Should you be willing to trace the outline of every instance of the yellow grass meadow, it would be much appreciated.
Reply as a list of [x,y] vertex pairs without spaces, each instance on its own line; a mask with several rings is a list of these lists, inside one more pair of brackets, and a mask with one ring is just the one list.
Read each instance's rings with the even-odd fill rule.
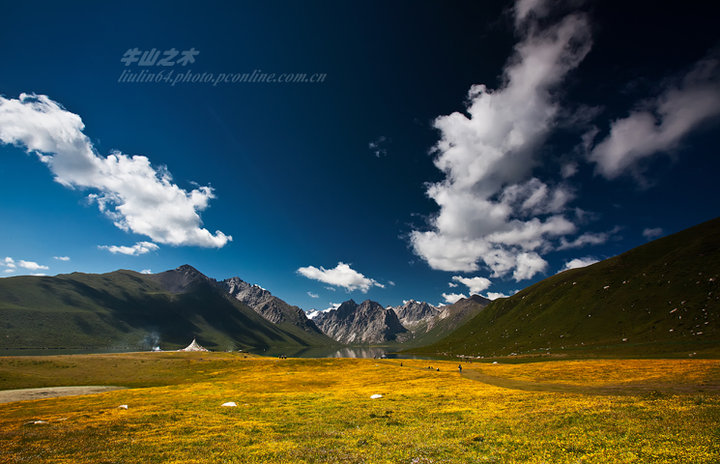
[[[417,360],[330,359],[275,359],[223,353],[147,353],[142,354],[0,359],[0,387],[69,385],[73,378],[96,384],[133,385],[156,385],[97,394],[0,404],[0,463],[16,463],[489,463],[720,463],[720,360],[623,360],[557,361],[517,364],[463,363],[463,374],[458,373],[458,362]],[[222,407],[224,402],[235,402],[238,407]]]

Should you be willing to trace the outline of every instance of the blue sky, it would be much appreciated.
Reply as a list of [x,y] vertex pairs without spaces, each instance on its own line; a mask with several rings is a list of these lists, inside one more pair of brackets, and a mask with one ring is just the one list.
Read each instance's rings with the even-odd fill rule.
[[[352,298],[394,304],[411,298],[436,304],[475,292],[507,295],[564,269],[615,255],[652,239],[718,216],[720,187],[717,181],[720,101],[717,14],[706,2],[684,2],[681,9],[623,2],[520,2],[241,2],[236,4],[175,2],[105,4],[21,2],[3,7],[6,20],[0,32],[0,273],[5,276],[36,273],[107,272],[121,268],[158,272],[188,263],[217,280],[237,275],[304,309],[321,308]],[[118,82],[123,71],[222,74],[265,73],[323,75],[322,83]],[[134,47],[141,51],[198,50],[193,63],[142,67],[120,61]]]

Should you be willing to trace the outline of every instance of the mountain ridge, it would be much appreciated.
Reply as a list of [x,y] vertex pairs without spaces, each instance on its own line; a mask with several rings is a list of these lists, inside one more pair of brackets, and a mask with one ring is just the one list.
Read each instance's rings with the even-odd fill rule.
[[457,330],[433,344],[412,350],[419,353],[426,353],[480,356],[538,355],[577,356],[687,356],[720,355],[720,217],[637,247],[619,255],[586,267],[564,271],[524,289],[513,296],[495,301]]
[[312,336],[320,344],[331,344],[332,340],[324,334],[312,320],[308,318],[305,312],[299,307],[290,305],[283,300],[275,296],[269,291],[257,285],[247,283],[238,277],[232,277],[224,280],[220,283],[232,297],[245,304],[269,321],[289,331],[301,330]]
[[403,301],[403,305],[388,307],[396,313],[401,324],[414,333],[415,329],[429,319],[440,314],[441,311],[436,307],[425,302],[422,302],[412,299]]
[[386,308],[374,301],[366,300],[359,304],[352,299],[342,303],[338,308],[317,314],[313,320],[324,333],[336,341],[346,344],[381,344],[402,341],[409,332],[399,321],[394,311]]
[[2,334],[0,348],[5,350],[36,349],[65,349],[97,351],[139,349],[149,349],[159,344],[163,348],[183,348],[195,336],[200,344],[213,349],[265,348],[273,346],[314,346],[320,337],[311,337],[298,330],[290,331],[273,324],[243,303],[235,299],[217,282],[188,265],[152,275],[123,270],[102,274],[71,273],[54,276],[19,276],[0,279],[0,315]]

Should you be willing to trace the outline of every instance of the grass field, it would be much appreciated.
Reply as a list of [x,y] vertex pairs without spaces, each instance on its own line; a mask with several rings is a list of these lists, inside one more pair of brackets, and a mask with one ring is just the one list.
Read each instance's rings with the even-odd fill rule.
[[[0,404],[0,462],[115,463],[243,463],[247,462],[322,463],[713,463],[720,462],[720,360],[620,360],[554,361],[517,364],[465,363],[462,376],[457,370],[457,362],[410,360],[294,359],[282,360],[225,353],[140,353],[130,354],[47,357],[0,358],[0,389],[64,385],[120,385],[132,388],[87,396],[58,398]],[[226,401],[235,401],[238,407],[220,407]]]
[[576,358],[580,357],[657,358],[720,357],[720,217],[710,221],[637,247],[619,255],[588,266],[561,272],[523,289],[510,297],[495,300],[465,324],[431,344],[408,351],[427,355],[510,356],[514,354],[536,356],[542,353]]

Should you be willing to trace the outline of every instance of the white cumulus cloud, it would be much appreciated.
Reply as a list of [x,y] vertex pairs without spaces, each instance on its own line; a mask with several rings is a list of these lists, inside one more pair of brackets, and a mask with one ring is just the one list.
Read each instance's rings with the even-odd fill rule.
[[452,279],[453,281],[461,283],[468,287],[470,294],[479,294],[483,291],[490,287],[491,283],[489,279],[482,277],[471,277],[453,276]]
[[595,163],[597,172],[606,178],[612,179],[631,171],[640,161],[660,152],[668,152],[676,149],[683,138],[705,121],[720,114],[720,57],[711,56],[700,61],[677,83],[666,88],[659,96],[643,103],[626,117],[612,122],[607,136],[592,147],[588,155],[589,160]]
[[483,85],[475,85],[469,91],[466,112],[437,117],[434,124],[442,136],[435,147],[435,166],[445,174],[444,180],[430,185],[426,193],[441,209],[431,220],[429,231],[413,230],[410,236],[412,248],[435,270],[475,272],[483,265],[492,270],[492,276],[503,276],[511,272],[516,280],[529,279],[548,266],[538,253],[551,249],[551,241],[576,231],[577,227],[562,214],[574,194],[563,182],[554,184],[532,176],[537,150],[555,124],[560,106],[552,92],[581,61],[590,49],[589,24],[582,14],[570,14],[548,28],[541,28],[535,19],[546,14],[547,3],[540,1],[519,1],[515,7],[517,26],[521,39],[504,70],[503,83],[494,91]]
[[5,267],[5,268],[2,273],[8,274],[12,273],[16,271],[16,266],[17,266],[13,258],[9,257],[5,257],[1,262],[0,260],[0,266]]
[[160,248],[155,244],[151,242],[144,242],[138,242],[131,246],[104,245],[98,246],[99,249],[103,249],[108,251],[113,254],[123,254],[132,256],[136,256],[146,254],[152,251],[155,251]]
[[373,286],[384,288],[384,286],[373,279],[366,277],[362,274],[352,269],[349,265],[342,262],[338,262],[337,267],[330,269],[326,269],[322,267],[309,266],[300,268],[296,271],[305,277],[328,284],[344,288],[349,291],[359,290],[365,293]]
[[487,299],[491,300],[495,300],[499,298],[506,298],[510,295],[505,294],[501,292],[489,292],[485,295],[484,295]]
[[50,268],[47,266],[38,264],[38,263],[32,261],[20,260],[16,262],[18,266],[28,270],[34,271],[41,270],[47,270]]
[[461,293],[442,293],[442,297],[444,298],[446,304],[453,304],[461,299],[467,298],[467,296]]
[[5,267],[3,271],[5,273],[12,273],[16,271],[18,267],[31,271],[48,270],[49,268],[48,266],[39,264],[37,262],[25,260],[16,260],[11,257],[6,257],[0,262],[0,266]]
[[142,274],[152,274],[152,273],[151,269],[144,269],[139,272]]
[[515,269],[513,273],[513,278],[517,281],[528,279],[538,273],[543,272],[547,269],[548,263],[535,252],[524,252],[517,255]]
[[222,247],[233,238],[220,231],[212,233],[203,227],[199,213],[207,208],[210,200],[214,198],[213,188],[202,185],[188,191],[176,185],[166,167],[154,168],[147,157],[138,155],[131,156],[115,151],[105,157],[98,154],[90,140],[83,132],[84,124],[78,115],[68,111],[45,95],[30,95],[22,93],[18,99],[0,98],[0,142],[15,145],[37,154],[40,160],[48,166],[57,182],[68,188],[88,189],[93,192],[88,196],[114,224],[123,230],[150,237],[155,242],[172,245],[193,245],[205,247]]
[[565,263],[563,268],[561,271],[572,269],[585,267],[598,262],[598,260],[594,258],[590,257],[585,257],[581,258],[577,258],[570,260]]

